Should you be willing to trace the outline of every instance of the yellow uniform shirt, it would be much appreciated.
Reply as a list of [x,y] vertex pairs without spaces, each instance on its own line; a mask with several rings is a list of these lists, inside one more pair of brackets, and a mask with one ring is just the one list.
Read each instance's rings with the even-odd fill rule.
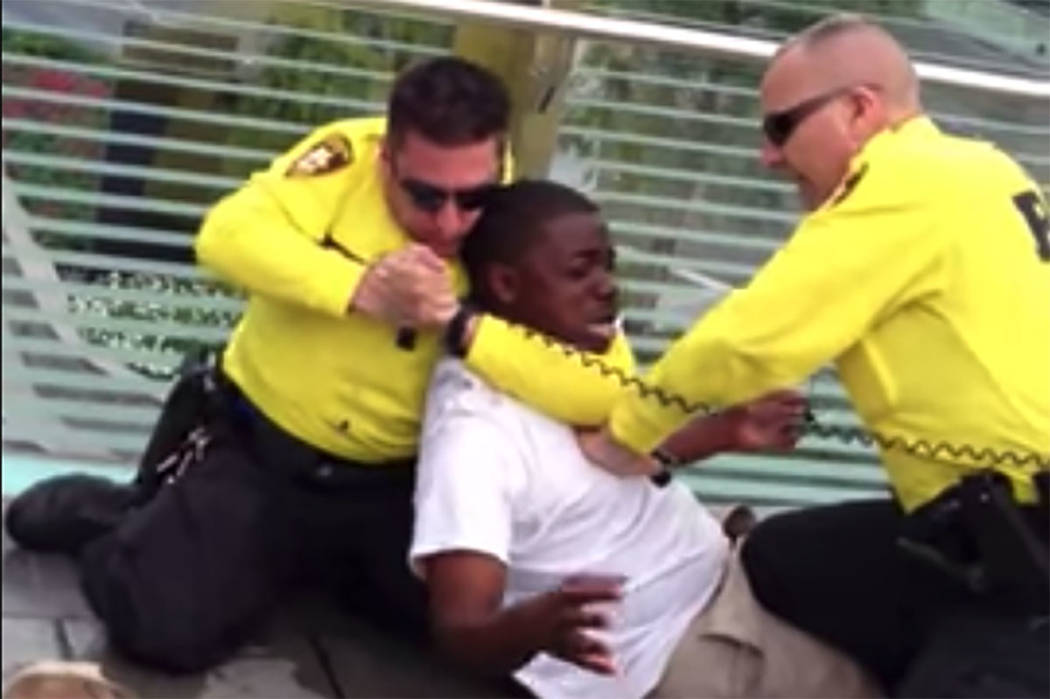
[[[920,117],[876,135],[851,162],[849,175],[828,202],[804,218],[789,241],[750,282],[705,316],[653,367],[648,381],[696,402],[718,406],[748,400],[774,388],[795,385],[831,358],[865,425],[885,435],[1050,455],[1050,251],[1046,250],[1045,207],[1038,188],[1010,158],[989,144],[943,135],[928,119]],[[946,464],[888,449],[881,454],[900,502],[909,509],[931,498],[976,463],[966,460]],[[617,439],[640,452],[647,452],[685,418],[681,412],[628,393],[614,408],[610,428]],[[1028,479],[1034,467],[1006,464],[996,467],[1011,477],[1017,494],[1026,501],[1034,496]]]
[[[210,210],[195,244],[198,260],[250,293],[246,308],[223,356],[225,372],[266,416],[291,434],[321,450],[350,459],[374,464],[416,454],[425,387],[441,349],[438,333],[420,332],[410,352],[395,346],[396,329],[360,313],[348,311],[351,298],[369,263],[410,243],[386,207],[377,161],[386,119],[347,119],[318,129]],[[499,320],[485,316],[467,362],[498,387],[563,420],[583,424],[597,424],[607,415],[615,390],[594,373],[581,369],[578,359],[557,354]],[[633,369],[633,358],[622,335],[604,359],[629,371]],[[458,291],[465,291],[465,276],[457,263],[449,266]]]

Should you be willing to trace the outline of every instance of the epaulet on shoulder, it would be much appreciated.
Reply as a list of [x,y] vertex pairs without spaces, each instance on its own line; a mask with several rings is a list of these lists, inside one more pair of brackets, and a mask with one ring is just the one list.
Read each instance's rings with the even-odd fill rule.
[[285,177],[294,178],[312,177],[331,173],[352,165],[360,154],[369,147],[369,140],[379,141],[385,131],[386,118],[382,117],[347,119],[331,123],[316,129],[308,140],[309,145],[287,168],[284,173]]

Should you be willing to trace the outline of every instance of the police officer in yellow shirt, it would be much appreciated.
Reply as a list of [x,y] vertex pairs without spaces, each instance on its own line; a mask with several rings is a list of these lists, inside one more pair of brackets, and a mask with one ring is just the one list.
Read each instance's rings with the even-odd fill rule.
[[[991,144],[944,135],[921,110],[917,77],[903,50],[884,30],[858,17],[842,16],[822,21],[785,44],[773,58],[762,80],[763,162],[795,180],[808,213],[785,245],[751,281],[701,319],[654,365],[645,382],[690,404],[716,407],[741,403],[771,389],[795,384],[831,360],[865,425],[877,434],[895,499],[850,503],[778,515],[757,526],[742,552],[756,596],[771,610],[849,652],[883,679],[887,689],[927,696],[1047,693],[1047,532],[1046,471],[1050,464],[1050,262],[1046,205],[1038,185],[1014,162]],[[642,458],[687,417],[674,402],[630,391],[615,406],[606,430],[581,440],[593,459],[624,473],[648,472],[658,459]],[[1016,644],[983,645],[973,640],[994,638]],[[991,614],[984,627],[972,614]],[[1029,625],[1033,613],[1045,623]]]
[[[6,524],[14,539],[27,546],[80,553],[84,592],[116,647],[138,660],[171,671],[194,671],[216,663],[238,647],[294,584],[320,582],[335,585],[340,596],[387,627],[418,637],[425,629],[425,596],[406,563],[412,513],[411,499],[424,393],[432,366],[443,352],[453,352],[497,386],[573,424],[599,424],[616,390],[564,356],[521,336],[499,319],[474,313],[457,301],[467,288],[456,253],[490,192],[509,173],[506,144],[509,104],[503,85],[486,70],[457,58],[435,58],[404,73],[393,86],[386,118],[347,119],[319,128],[220,202],[208,213],[195,244],[199,261],[248,292],[248,303],[216,370],[202,376],[210,400],[207,418],[186,430],[167,427],[185,421],[187,411],[173,393],[157,431],[178,434],[178,444],[150,445],[135,493],[82,478],[43,484],[14,503]],[[614,342],[602,359],[630,371],[634,362],[624,337],[612,330]],[[129,511],[111,517],[114,504]]]

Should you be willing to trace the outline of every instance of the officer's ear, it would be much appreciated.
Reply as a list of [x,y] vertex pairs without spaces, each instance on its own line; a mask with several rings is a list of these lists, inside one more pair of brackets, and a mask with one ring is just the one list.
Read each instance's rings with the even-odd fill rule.
[[517,270],[510,266],[499,262],[494,262],[489,264],[485,270],[484,277],[485,284],[493,301],[505,306],[514,305],[519,299],[521,288],[521,281]]
[[869,138],[883,129],[889,122],[885,95],[883,88],[872,85],[861,85],[852,89],[849,94],[850,115],[849,130],[858,147],[862,146]]

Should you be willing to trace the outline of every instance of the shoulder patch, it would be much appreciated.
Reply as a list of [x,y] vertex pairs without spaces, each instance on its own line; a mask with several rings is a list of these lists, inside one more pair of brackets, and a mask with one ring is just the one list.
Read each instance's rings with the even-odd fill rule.
[[308,177],[326,174],[350,165],[354,158],[353,150],[349,140],[339,134],[332,134],[317,143],[293,162],[286,172],[286,177]]
[[841,203],[849,197],[866,174],[868,170],[868,164],[864,163],[857,171],[843,182],[831,205],[832,207]]

